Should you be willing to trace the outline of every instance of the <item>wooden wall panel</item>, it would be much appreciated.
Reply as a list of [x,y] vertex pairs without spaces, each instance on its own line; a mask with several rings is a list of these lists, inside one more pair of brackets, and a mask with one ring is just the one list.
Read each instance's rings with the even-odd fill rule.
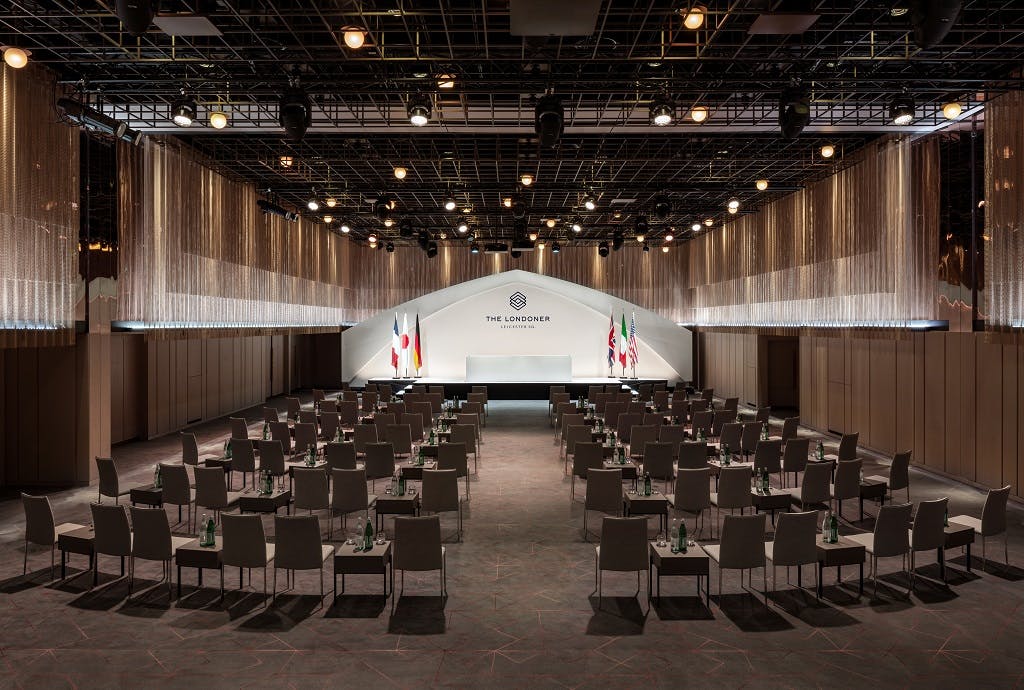
[[961,393],[963,398],[960,416],[963,421],[963,431],[961,445],[961,469],[957,474],[977,482],[976,453],[978,439],[976,410],[977,388],[977,345],[983,334],[961,333],[955,335],[961,340]]
[[202,374],[203,362],[203,341],[196,339],[185,341],[187,349],[187,371],[183,373],[187,378],[187,391],[186,422],[193,422],[203,418],[203,406],[202,402],[203,390]]
[[975,480],[989,486],[995,486],[1001,482],[1002,477],[1003,367],[1002,348],[999,343],[983,343],[977,343],[976,420],[976,449]]
[[1001,413],[1002,451],[999,486],[1009,484],[1013,487],[1010,492],[1020,495],[1020,484],[1018,483],[1017,466],[1020,461],[1019,448],[1017,436],[1020,423],[1018,415],[1018,372],[1017,345],[1003,343],[1000,346],[1003,364],[1002,379]]
[[[1024,496],[1024,423],[1021,423],[1019,414],[1016,419],[1017,433],[1017,446],[1018,452],[1016,457],[1017,463],[1017,482],[1016,487],[1018,496]],[[1024,412],[1024,347],[1017,346],[1017,380],[1018,412]]]
[[914,338],[904,338],[894,341],[894,353],[895,371],[893,400],[894,398],[894,416],[895,430],[893,440],[893,453],[914,449],[916,440],[915,436],[918,399],[916,394],[914,374]]
[[873,339],[865,341],[869,344],[870,392],[868,415],[869,421],[869,446],[885,454],[894,454],[896,445],[896,430],[897,410],[899,403],[896,386],[897,375],[896,362],[896,349],[897,341],[885,339]]
[[861,444],[870,447],[875,447],[870,422],[870,408],[873,403],[871,393],[871,341],[861,338],[853,338],[845,341],[850,354],[850,376],[848,380],[849,392],[846,406],[848,410],[848,425],[841,430],[848,433],[860,431]]
[[945,355],[947,339],[943,333],[926,333],[924,344],[924,368],[923,372],[924,394],[924,455],[923,462],[928,466],[941,471],[946,469],[946,412],[945,408],[946,394],[946,380]]
[[111,340],[111,432],[112,442],[118,442],[125,439],[125,375],[126,371],[125,352],[125,339],[119,335],[112,335]]
[[925,447],[925,408],[926,404],[925,387],[925,333],[917,333],[913,335],[914,347],[913,376],[915,405],[914,412],[914,462],[924,464],[923,456]]
[[815,338],[815,365],[816,369],[815,382],[815,393],[817,404],[816,414],[818,419],[817,428],[827,429],[829,409],[828,396],[828,344],[825,338]]
[[963,379],[961,373],[963,341],[957,334],[951,334],[946,340],[944,367],[945,375],[945,393],[943,399],[945,403],[944,417],[945,455],[944,463],[945,471],[955,475],[960,475],[962,466],[962,448],[964,428],[962,415]]
[[18,395],[17,439],[18,437],[17,454],[19,468],[18,475],[20,483],[35,483],[39,481],[38,453],[39,449],[39,422],[38,418],[39,400],[39,382],[38,378],[39,358],[39,349],[19,349],[17,357]]
[[38,427],[31,432],[37,437],[36,451],[37,481],[44,484],[58,483],[69,478],[69,462],[73,468],[76,455],[76,433],[52,433],[59,428],[60,420],[75,420],[77,396],[73,394],[76,377],[76,360],[73,348],[62,347],[58,348],[39,348],[38,353],[37,394],[37,409],[34,418]]

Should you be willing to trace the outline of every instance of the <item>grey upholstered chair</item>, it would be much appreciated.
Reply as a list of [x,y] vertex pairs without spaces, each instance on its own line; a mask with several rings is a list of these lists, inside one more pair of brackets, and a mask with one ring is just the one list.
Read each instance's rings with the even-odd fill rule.
[[390,424],[385,427],[385,439],[392,444],[393,449],[395,456],[411,456],[412,450],[412,439],[410,426],[405,424]]
[[29,548],[30,544],[49,547],[51,551],[51,578],[54,571],[56,546],[60,535],[80,529],[85,527],[76,523],[62,523],[56,526],[48,496],[33,496],[22,492],[21,496],[25,518],[23,575],[27,573],[27,565]]
[[305,423],[299,422],[294,425],[294,455],[305,457],[311,447],[316,455],[319,448],[317,431],[315,424]]
[[410,427],[410,434],[413,441],[424,441],[424,428],[422,415],[413,413],[405,412],[399,419],[400,423]]
[[643,459],[647,444],[658,441],[658,427],[640,424],[634,426],[631,432],[629,443],[629,453],[631,458],[638,459]]
[[182,506],[186,507],[185,523],[186,527],[186,533],[192,533],[193,512],[192,508],[195,498],[195,490],[191,487],[186,466],[175,463],[161,463],[161,467],[162,495],[161,500],[163,505],[174,505],[178,507],[178,523],[182,522]]
[[242,487],[245,488],[246,484],[246,476],[251,474],[253,477],[253,487],[256,484],[255,477],[257,466],[254,448],[251,441],[247,439],[242,439],[232,438],[230,441],[231,459],[229,479],[236,472],[240,473],[242,477]]
[[279,479],[286,474],[285,454],[281,443],[277,440],[259,441],[260,461],[259,467],[261,472],[268,471],[274,477]]
[[201,507],[213,511],[215,523],[219,522],[221,512],[237,506],[241,492],[228,491],[225,484],[223,470],[218,467],[195,467],[195,474],[196,484],[195,511],[196,515]]
[[325,459],[327,463],[328,470],[339,469],[356,469],[356,452],[354,443],[350,442],[328,442],[325,447]]
[[204,454],[199,453],[197,440],[195,434],[186,432],[181,432],[179,434],[182,446],[182,460],[183,464],[195,466],[201,464],[208,458],[216,458],[216,455]]
[[589,470],[601,470],[604,465],[604,447],[599,443],[587,441],[576,443],[570,479],[570,499],[574,500],[575,481],[577,477],[586,481]]
[[586,483],[586,493],[584,505],[583,526],[584,541],[588,541],[587,520],[587,512],[592,511],[610,513],[616,516],[622,516],[623,506],[622,471],[618,468],[611,469],[591,469],[587,472]]
[[860,485],[861,461],[857,459],[840,461],[837,466],[835,474],[835,482],[830,488],[831,499],[836,503],[835,507],[838,517],[842,519],[842,501],[849,499],[858,499],[860,495]]
[[269,407],[262,407],[264,423],[269,423],[276,422],[280,421],[279,415],[279,411],[275,408]]
[[1004,536],[1004,551],[1005,561],[1008,566],[1008,539],[1006,515],[1006,508],[1011,484],[998,489],[989,490],[983,509],[982,519],[978,519],[967,515],[958,515],[949,519],[950,522],[972,527],[977,535],[981,537],[983,566],[987,571],[986,542],[987,538],[1000,535]]
[[857,458],[857,449],[859,436],[859,432],[855,433],[843,434],[836,453],[824,455],[826,460],[830,460],[834,463],[839,461],[848,460],[852,460]]
[[726,515],[722,528],[720,544],[703,546],[704,550],[717,565],[719,574],[719,596],[722,596],[722,571],[728,569],[751,570],[755,568],[764,568],[764,583],[765,605],[768,604],[767,593],[766,556],[763,544],[767,518],[766,513],[747,516]]
[[300,423],[317,425],[317,413],[315,410],[309,409],[307,410],[300,410],[298,417]]
[[804,472],[807,465],[809,446],[809,439],[805,438],[792,438],[785,443],[782,461],[782,469],[783,487],[789,486],[786,480],[787,474],[793,473],[794,485],[799,485],[799,473]]
[[353,441],[357,455],[365,455],[367,446],[372,443],[378,443],[378,430],[375,425],[367,424],[357,424],[354,428],[353,437]]
[[675,473],[673,463],[673,443],[650,441],[645,444],[643,459],[643,470],[655,480],[662,480],[665,485],[665,493],[669,490],[669,483],[674,479]]
[[921,551],[938,551],[944,549],[945,541],[945,523],[948,507],[948,497],[920,502],[910,530],[910,568],[909,568],[911,587],[913,589],[916,565],[915,553]]
[[565,458],[563,472],[567,469],[569,458],[575,451],[575,445],[579,442],[590,442],[592,439],[592,427],[582,424],[567,427],[565,439]]
[[340,400],[337,405],[337,409],[339,418],[339,422],[343,428],[353,428],[359,424],[359,413],[357,400]]
[[802,512],[809,507],[827,506],[831,499],[830,484],[831,466],[826,463],[813,463],[806,466],[803,481],[798,488],[788,490],[792,497],[792,502],[798,504]]
[[706,438],[712,436],[712,423],[714,413],[710,411],[701,411],[693,413],[692,426],[692,434],[694,438],[698,438],[698,432],[702,432]]
[[335,440],[341,427],[338,414],[333,411],[329,411],[323,410],[320,415],[320,439],[326,442],[330,442]]
[[136,559],[161,562],[163,566],[163,579],[167,580],[169,598],[172,594],[173,578],[172,562],[177,548],[192,541],[190,537],[172,537],[166,512],[160,508],[142,508],[130,507],[132,527],[131,552],[129,563],[129,599],[132,593]]
[[435,470],[424,470],[420,497],[421,511],[437,514],[444,512],[457,512],[457,525],[456,540],[461,542],[463,527],[463,520],[462,501],[458,486],[458,475],[456,469],[439,469]]
[[639,595],[641,579],[640,574],[649,568],[647,529],[647,517],[605,517],[601,521],[600,545],[595,546],[595,587],[597,591],[599,609],[603,598],[603,582],[602,573],[606,571],[629,572],[635,571],[637,575],[637,588],[634,596]]
[[716,509],[716,524],[719,519],[721,509],[728,509],[732,511],[740,508],[742,516],[744,509],[752,506],[751,481],[751,475],[749,467],[743,466],[733,466],[731,467],[722,467],[719,474],[718,491],[710,493],[711,503]]
[[668,442],[673,444],[673,457],[679,459],[680,444],[686,441],[687,438],[685,426],[681,425],[663,425],[659,427],[659,433],[658,440],[661,442]]
[[320,575],[320,592],[321,606],[324,595],[323,576],[324,563],[334,554],[334,546],[322,544],[318,518],[314,516],[275,516],[275,537],[274,570],[272,593],[272,599],[276,598],[277,569],[284,569],[287,576],[297,570],[318,570]]
[[762,429],[762,424],[755,422],[748,422],[743,424],[740,446],[744,457],[754,454],[757,446],[761,439]]
[[775,440],[759,440],[756,445],[754,453],[753,464],[753,471],[758,474],[765,470],[770,474],[780,474],[780,486],[782,467],[781,462],[782,446],[781,441]]
[[393,448],[390,443],[368,443],[366,447],[365,470],[367,479],[371,481],[371,491],[375,489],[375,480],[389,478],[395,474],[395,460]]
[[912,503],[882,506],[876,519],[873,532],[849,535],[849,539],[865,546],[866,551],[871,563],[871,575],[874,585],[874,595],[877,595],[877,562],[879,558],[902,556],[906,568],[906,558],[910,550],[909,532],[912,514]]
[[90,504],[94,530],[93,585],[95,585],[98,577],[100,555],[105,555],[119,557],[121,562],[121,577],[125,576],[125,559],[131,557],[132,541],[132,534],[126,507],[122,505],[104,505],[98,504]]
[[244,418],[236,417],[229,417],[230,426],[232,439],[247,440],[249,439],[247,422]]
[[377,412],[374,416],[373,421],[374,425],[378,427],[378,438],[387,438],[386,433],[387,427],[396,423],[397,418],[394,413]]
[[657,412],[648,412],[643,414],[643,419],[642,426],[653,426],[659,429],[664,425],[665,419],[663,413]]
[[304,467],[296,467],[292,469],[293,477],[293,498],[295,511],[305,509],[311,514],[315,511],[320,510],[329,511],[331,507],[330,494],[328,475],[322,468]]
[[349,469],[331,469],[332,492],[331,497],[331,512],[329,522],[329,538],[333,537],[333,520],[334,516],[340,516],[340,527],[344,531],[347,514],[362,511],[364,519],[369,520],[369,509],[376,503],[376,495],[367,492],[366,485],[366,474],[363,468],[353,468]]
[[96,457],[95,460],[97,466],[98,478],[98,502],[102,502],[104,496],[114,498],[116,504],[119,502],[119,496],[130,495],[130,489],[120,489],[119,478],[115,463],[112,458],[106,457]]
[[450,429],[450,436],[449,441],[452,443],[460,443],[464,444],[467,452],[472,454],[474,459],[474,474],[478,473],[479,440],[478,429],[474,424],[455,424]]
[[393,593],[392,610],[396,599],[400,598],[404,592],[404,574],[405,570],[416,571],[440,570],[441,598],[447,596],[446,579],[446,550],[441,541],[440,519],[437,515],[419,517],[397,516],[394,521],[394,535],[392,568],[401,572],[401,582],[398,594]]
[[678,469],[701,469],[709,467],[708,462],[708,447],[706,442],[700,441],[693,441],[680,443],[678,455]]
[[789,417],[784,419],[780,437],[779,438],[785,446],[789,440],[797,438],[800,419],[797,415],[797,417]]
[[771,407],[760,407],[756,409],[755,417],[755,421],[763,426],[769,422],[770,420]]
[[[771,562],[773,575],[772,590],[777,591],[776,577],[777,566],[791,567],[795,566],[799,569],[804,565],[816,565],[818,561],[816,538],[818,533],[817,511],[794,513],[783,512],[779,517],[775,528],[774,541],[764,543],[765,558]],[[815,574],[815,595],[818,596],[818,568],[811,567]]]
[[909,471],[909,467],[911,460],[912,451],[906,451],[895,454],[892,460],[888,477],[878,475],[874,475],[867,477],[867,481],[876,482],[886,482],[891,499],[895,498],[894,493],[896,490],[905,489],[907,494],[906,500],[910,503]]
[[465,478],[466,491],[465,498],[466,502],[470,500],[470,488],[467,452],[465,443],[443,443],[438,446],[437,470],[454,470],[458,478]]
[[298,397],[286,397],[285,400],[288,419],[297,420],[301,409],[301,403]]
[[271,439],[280,443],[284,454],[290,456],[294,453],[295,449],[292,442],[292,438],[290,426],[287,422],[270,422],[269,424],[271,435]]
[[[710,484],[711,470],[706,464],[703,468],[693,469],[680,468],[676,476],[674,492],[665,496],[676,511],[695,514],[694,534],[701,535],[703,530],[705,510],[710,514],[711,502]],[[709,535],[714,536],[714,522]]]

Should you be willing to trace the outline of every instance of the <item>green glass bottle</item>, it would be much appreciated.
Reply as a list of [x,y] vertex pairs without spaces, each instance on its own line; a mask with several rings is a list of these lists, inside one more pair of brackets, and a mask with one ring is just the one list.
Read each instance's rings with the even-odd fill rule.
[[685,554],[687,551],[687,531],[685,521],[685,519],[680,521],[677,538],[677,551]]
[[312,467],[315,465],[316,459],[316,451],[314,445],[310,444],[307,449],[307,458],[306,462],[307,466]]
[[263,440],[270,440],[270,432],[269,423],[265,421],[263,428],[263,432],[262,434]]
[[154,474],[154,488],[162,488],[162,474],[159,462],[155,467]]
[[820,462],[824,461],[824,456],[825,456],[823,443],[819,439],[817,446],[817,451],[818,459]]
[[836,515],[832,513],[830,520],[830,526],[829,531],[830,543],[838,543],[838,519]]
[[211,548],[215,546],[215,525],[213,517],[209,517],[205,526],[206,536],[206,546]]
[[769,474],[767,469],[762,469],[761,482],[761,487],[762,493],[766,495],[770,494],[770,483]]
[[645,472],[644,477],[644,495],[648,497],[652,495],[652,482],[651,475]]
[[406,480],[400,468],[398,476],[397,493],[398,496],[404,496],[406,492]]
[[363,551],[370,551],[373,546],[373,538],[374,534],[373,523],[368,518],[365,523],[363,543]]
[[726,466],[730,465],[731,461],[731,452],[728,444],[724,444],[721,446],[722,464]]

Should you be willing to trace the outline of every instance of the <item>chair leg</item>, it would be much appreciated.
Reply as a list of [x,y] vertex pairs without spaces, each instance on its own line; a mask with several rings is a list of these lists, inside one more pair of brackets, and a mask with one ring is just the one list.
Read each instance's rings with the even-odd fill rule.
[[23,575],[27,574],[27,563],[29,544],[26,538],[24,546],[24,556],[23,571]]
[[274,567],[273,578],[273,588],[272,590],[271,601],[274,601],[276,598],[276,590],[277,572],[277,568],[276,563]]

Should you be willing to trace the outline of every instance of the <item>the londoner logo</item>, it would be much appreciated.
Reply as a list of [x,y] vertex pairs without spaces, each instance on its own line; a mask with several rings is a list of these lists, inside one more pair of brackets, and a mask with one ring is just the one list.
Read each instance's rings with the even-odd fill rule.
[[[485,319],[487,323],[499,324],[502,329],[535,329],[537,324],[551,323],[550,315],[517,314],[510,313],[508,314],[500,314],[486,315]],[[528,302],[527,297],[523,292],[517,290],[508,297],[508,304],[515,312],[520,312],[527,307]]]

